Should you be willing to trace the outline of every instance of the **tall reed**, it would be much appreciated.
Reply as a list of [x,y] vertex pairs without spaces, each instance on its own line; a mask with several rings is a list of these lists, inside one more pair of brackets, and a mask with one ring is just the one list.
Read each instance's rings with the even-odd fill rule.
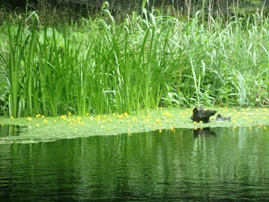
[[101,17],[95,19],[84,20],[84,25],[65,27],[60,31],[47,26],[39,27],[37,19],[29,26],[21,24],[15,27],[16,32],[12,32],[14,24],[5,24],[8,31],[5,38],[9,44],[1,43],[1,79],[7,75],[9,89],[8,96],[9,115],[16,116],[27,116],[37,114],[42,114],[54,116],[70,112],[82,115],[89,113],[106,113],[117,112],[122,113],[164,106],[191,106],[197,104],[209,105],[213,104],[234,105],[263,105],[268,104],[268,99],[269,29],[269,20],[265,18],[261,19],[257,13],[245,19],[236,18],[226,22],[217,18],[211,18],[210,25],[204,22],[199,11],[191,20],[180,20],[176,18],[148,13],[144,8],[143,15],[139,15],[135,12],[127,16],[123,22],[117,24],[108,10],[104,10]]

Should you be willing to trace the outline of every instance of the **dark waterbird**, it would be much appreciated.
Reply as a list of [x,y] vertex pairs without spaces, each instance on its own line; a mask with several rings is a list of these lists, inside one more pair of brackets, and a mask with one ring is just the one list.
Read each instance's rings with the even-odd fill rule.
[[195,107],[193,110],[193,115],[189,118],[192,119],[194,121],[198,122],[202,121],[204,123],[208,123],[209,121],[210,116],[211,116],[215,115],[217,111],[213,110],[204,110],[203,106],[202,108],[201,106],[199,109]]
[[217,114],[216,121],[216,122],[221,121],[231,121],[231,117],[227,116],[228,117],[222,117],[221,114]]

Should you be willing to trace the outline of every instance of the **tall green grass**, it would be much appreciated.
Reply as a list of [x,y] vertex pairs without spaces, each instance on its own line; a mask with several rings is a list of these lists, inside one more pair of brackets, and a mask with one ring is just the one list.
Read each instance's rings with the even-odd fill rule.
[[180,106],[186,107],[198,104],[211,105],[237,105],[241,106],[268,105],[269,99],[269,81],[268,77],[269,61],[269,19],[263,18],[256,14],[244,19],[236,18],[224,22],[220,19],[212,18],[204,22],[200,12],[190,20],[180,20],[176,18],[153,14],[143,10],[144,15],[139,15],[135,12],[127,16],[123,22],[117,24],[108,10],[104,10],[101,17],[91,20],[84,20],[80,26],[72,26],[57,30],[48,26],[39,27],[37,15],[30,16],[33,21],[30,26],[23,23],[18,25],[12,24],[3,25],[0,56],[1,78],[6,80],[5,85],[0,88],[7,93],[5,113],[11,116],[30,116],[36,114],[50,115],[54,116],[70,112],[81,115],[88,113],[95,113],[128,112],[157,107]]

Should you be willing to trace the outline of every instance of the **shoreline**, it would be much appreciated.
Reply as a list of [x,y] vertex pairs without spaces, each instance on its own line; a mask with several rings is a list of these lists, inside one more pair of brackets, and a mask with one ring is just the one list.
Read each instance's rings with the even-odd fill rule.
[[[251,128],[256,126],[261,127],[265,130],[268,128],[269,124],[269,108],[232,108],[206,107],[206,109],[214,109],[218,111],[218,113],[224,116],[231,116],[231,121],[204,123],[196,123],[191,121],[192,109],[166,108],[151,109],[148,113],[144,112],[143,110],[137,114],[132,114],[130,115],[126,113],[120,114],[105,114],[101,115],[91,114],[87,116],[65,115],[54,117],[46,117],[38,114],[36,117],[16,118],[0,118],[0,124],[4,127],[7,125],[16,125],[26,127],[18,136],[10,136],[0,137],[0,144],[25,143],[35,143],[49,141],[55,141],[61,139],[80,138],[84,138],[92,136],[103,135],[107,136],[112,135],[140,133],[144,132],[157,131],[161,133],[165,130],[175,131],[176,128],[194,129],[203,128],[229,127],[235,130],[239,127],[247,127]],[[216,115],[210,119],[214,122]]]

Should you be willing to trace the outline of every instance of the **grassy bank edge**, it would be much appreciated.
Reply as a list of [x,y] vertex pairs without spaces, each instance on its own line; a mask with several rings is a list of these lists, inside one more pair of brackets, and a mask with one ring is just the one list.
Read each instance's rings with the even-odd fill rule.
[[[248,127],[251,131],[252,127],[257,127],[265,130],[269,130],[269,108],[226,108],[216,107],[212,109],[216,109],[221,116],[231,116],[231,122],[213,122],[207,124],[191,122],[190,117],[192,113],[192,109],[164,108],[153,109],[148,112],[142,111],[139,113],[130,115],[126,113],[120,114],[116,114],[94,115],[90,114],[86,116],[73,116],[71,113],[57,117],[46,117],[38,114],[36,117],[18,118],[0,118],[1,128],[8,124],[15,125],[25,126],[25,129],[21,132],[19,136],[10,136],[0,137],[0,144],[19,143],[35,143],[49,141],[54,141],[60,139],[82,138],[99,135],[115,135],[128,133],[130,135],[136,133],[147,132],[157,130],[161,133],[166,130],[170,130],[175,132],[175,128],[183,128],[196,129],[208,127],[231,127],[234,131],[239,127]],[[215,121],[216,114],[211,120]]]

